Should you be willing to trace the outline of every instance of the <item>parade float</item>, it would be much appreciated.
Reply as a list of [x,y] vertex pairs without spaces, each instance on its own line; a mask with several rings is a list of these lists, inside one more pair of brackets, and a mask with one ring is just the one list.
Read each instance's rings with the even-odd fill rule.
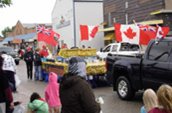
[[77,56],[81,57],[86,61],[87,65],[86,64],[87,75],[104,75],[106,73],[105,62],[105,61],[98,59],[96,55],[96,49],[88,48],[90,49],[61,49],[56,57],[52,59],[43,59],[42,64],[42,68],[46,73],[53,72],[54,72],[59,75],[62,76],[66,73],[68,72],[68,60],[70,57]]

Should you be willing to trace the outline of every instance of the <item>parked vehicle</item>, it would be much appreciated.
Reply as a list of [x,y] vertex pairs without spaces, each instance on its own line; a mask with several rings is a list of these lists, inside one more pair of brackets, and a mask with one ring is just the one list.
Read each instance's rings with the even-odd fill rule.
[[135,92],[149,88],[155,89],[156,90],[161,84],[166,83],[172,85],[172,37],[168,38],[166,38],[158,42],[158,43],[154,40],[150,41],[150,42],[144,55],[139,55],[135,57],[115,56],[111,54],[107,57],[106,61],[107,71],[107,75],[112,77],[113,79],[113,89],[115,92],[116,90],[118,95],[121,99],[126,100],[132,99],[132,98],[135,94]]
[[0,48],[0,52],[4,52],[3,51],[7,53],[7,54],[12,56],[14,58],[16,65],[20,65],[19,64],[20,59],[18,54],[12,47],[2,46]]
[[134,56],[139,53],[143,51],[142,50],[140,46],[136,44],[122,43],[112,43],[110,44],[105,47],[100,51],[97,52],[97,56],[103,59],[105,59],[109,53],[115,55],[121,55],[130,56]]

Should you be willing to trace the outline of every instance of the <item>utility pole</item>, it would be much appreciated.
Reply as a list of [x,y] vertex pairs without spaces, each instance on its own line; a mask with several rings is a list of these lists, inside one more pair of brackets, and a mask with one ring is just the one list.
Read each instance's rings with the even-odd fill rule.
[[125,16],[126,24],[128,24],[128,15],[127,11],[128,7],[128,1],[126,0],[125,3]]
[[73,0],[73,22],[74,26],[73,24],[74,34],[74,45],[76,48],[76,24],[75,11],[75,0]]

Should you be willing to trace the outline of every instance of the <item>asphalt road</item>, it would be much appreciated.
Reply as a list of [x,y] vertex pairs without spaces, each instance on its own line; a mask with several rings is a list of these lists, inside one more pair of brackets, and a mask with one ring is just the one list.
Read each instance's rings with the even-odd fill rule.
[[[112,87],[100,87],[102,88],[97,88],[93,89],[96,97],[100,97],[99,96],[103,97],[104,101],[104,104],[102,105],[101,106],[103,113],[138,113],[141,111],[139,111],[142,104],[142,93],[140,93],[136,94],[135,98],[131,101],[123,101],[119,99],[116,93],[117,92],[113,92]],[[43,98],[44,94],[44,89],[46,85],[46,83],[44,82],[29,80],[27,80],[26,69],[25,63],[22,60],[19,65],[17,67],[17,75],[18,75],[21,82],[17,89],[18,91],[18,93],[13,94],[14,98],[14,101],[18,101],[16,100],[22,101],[22,105],[26,107],[26,106],[29,101],[30,95],[34,92],[38,92]]]

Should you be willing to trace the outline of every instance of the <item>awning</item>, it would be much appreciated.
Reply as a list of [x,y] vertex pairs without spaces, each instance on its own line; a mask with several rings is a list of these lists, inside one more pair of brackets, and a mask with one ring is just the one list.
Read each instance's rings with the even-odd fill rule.
[[107,33],[109,34],[105,35],[104,40],[110,40],[114,39],[114,33]]
[[155,15],[165,13],[172,13],[172,10],[168,10],[162,9],[163,10],[159,10],[151,12],[150,15]]
[[19,44],[23,41],[21,39],[15,38],[12,40],[12,43],[17,44]]
[[138,22],[139,24],[148,25],[163,24],[163,20],[152,20],[148,21]]
[[113,31],[114,29],[114,27],[108,27],[110,28],[99,29],[99,33],[100,32]]
[[8,37],[7,37],[1,42],[6,43],[8,43],[8,41],[13,41],[16,37],[16,39],[20,39],[23,40],[21,39],[26,40],[33,39],[36,35],[36,33],[28,33],[30,34],[19,35],[12,37],[14,36]]
[[[148,20],[150,21],[137,22],[137,23],[145,25],[152,25],[159,24],[163,24],[163,20]],[[113,27],[108,27],[110,28],[99,29],[99,33],[100,32],[112,31],[116,29]]]

